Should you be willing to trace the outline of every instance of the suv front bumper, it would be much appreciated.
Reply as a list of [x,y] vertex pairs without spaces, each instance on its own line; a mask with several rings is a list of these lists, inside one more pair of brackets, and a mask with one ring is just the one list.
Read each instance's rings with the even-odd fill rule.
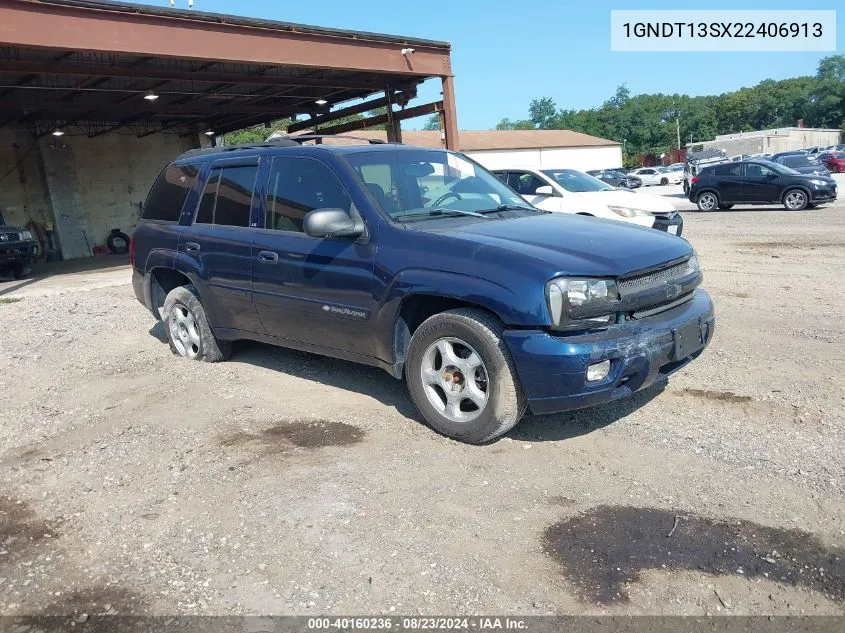
[[[652,316],[627,322],[600,332],[568,336],[553,335],[544,330],[506,330],[504,336],[512,355],[521,384],[533,414],[546,414],[584,408],[612,401],[629,395],[667,377],[696,358],[712,339],[715,323],[713,303],[705,290],[697,289],[694,298],[679,306]],[[586,372],[588,366],[605,360],[611,360],[610,372],[604,380],[587,383]],[[686,356],[681,350],[680,340],[696,329],[696,323],[702,339]]]
[[11,243],[6,243],[0,242],[0,268],[9,266],[15,263],[21,263],[26,267],[31,266],[38,251],[37,243],[33,241],[19,241]]
[[676,211],[671,213],[656,215],[653,228],[676,235],[680,236],[682,235],[684,222],[682,215]]

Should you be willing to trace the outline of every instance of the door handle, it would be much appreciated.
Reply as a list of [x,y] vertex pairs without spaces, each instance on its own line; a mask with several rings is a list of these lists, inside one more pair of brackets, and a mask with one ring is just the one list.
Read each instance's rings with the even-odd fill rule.
[[279,258],[277,253],[272,251],[260,251],[258,254],[259,261],[266,263],[277,263]]
[[185,248],[186,252],[190,253],[194,253],[199,252],[201,248],[199,244],[194,242],[185,242]]

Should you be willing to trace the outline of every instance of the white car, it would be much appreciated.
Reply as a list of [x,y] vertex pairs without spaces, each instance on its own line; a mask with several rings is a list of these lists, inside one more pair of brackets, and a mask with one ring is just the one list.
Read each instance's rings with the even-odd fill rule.
[[677,235],[682,234],[683,220],[672,203],[662,197],[613,187],[594,177],[574,169],[552,169],[538,170],[516,169],[500,169],[492,172],[535,207],[549,211],[585,215],[621,221],[661,230]]
[[683,172],[679,171],[671,171],[661,167],[648,167],[635,170],[629,174],[641,178],[643,186],[650,185],[657,185],[680,184],[683,179]]

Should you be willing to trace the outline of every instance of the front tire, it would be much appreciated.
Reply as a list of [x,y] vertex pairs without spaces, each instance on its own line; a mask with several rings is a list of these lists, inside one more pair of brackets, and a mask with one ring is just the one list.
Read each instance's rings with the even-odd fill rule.
[[519,422],[527,406],[510,353],[502,337],[503,326],[495,317],[479,309],[461,308],[436,314],[422,323],[414,333],[409,346],[405,370],[409,392],[414,403],[430,426],[443,435],[471,444],[481,444],[500,437]]
[[786,192],[783,197],[782,202],[785,208],[789,210],[796,211],[805,209],[808,205],[809,199],[805,191],[798,189],[791,189]]
[[174,354],[193,360],[212,362],[224,361],[231,355],[231,342],[218,340],[213,334],[195,286],[191,284],[174,288],[167,294],[162,311],[165,329],[170,347]]
[[669,184],[669,182],[668,178],[664,178],[661,178],[660,183],[662,185],[665,185],[664,186]]
[[704,211],[713,211],[719,206],[719,200],[717,194],[710,191],[705,191],[698,196],[697,203],[699,210]]

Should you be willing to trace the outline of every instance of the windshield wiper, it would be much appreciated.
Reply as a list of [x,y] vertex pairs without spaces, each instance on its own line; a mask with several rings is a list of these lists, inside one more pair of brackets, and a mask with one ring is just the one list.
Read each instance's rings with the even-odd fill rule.
[[456,209],[444,208],[433,208],[420,212],[406,213],[393,216],[394,219],[417,217],[429,217],[444,216],[452,214],[466,216],[485,218],[481,213]]
[[535,208],[525,206],[508,204],[499,204],[496,208],[486,209],[479,212],[481,214],[486,214],[499,212],[506,211],[541,211]]

